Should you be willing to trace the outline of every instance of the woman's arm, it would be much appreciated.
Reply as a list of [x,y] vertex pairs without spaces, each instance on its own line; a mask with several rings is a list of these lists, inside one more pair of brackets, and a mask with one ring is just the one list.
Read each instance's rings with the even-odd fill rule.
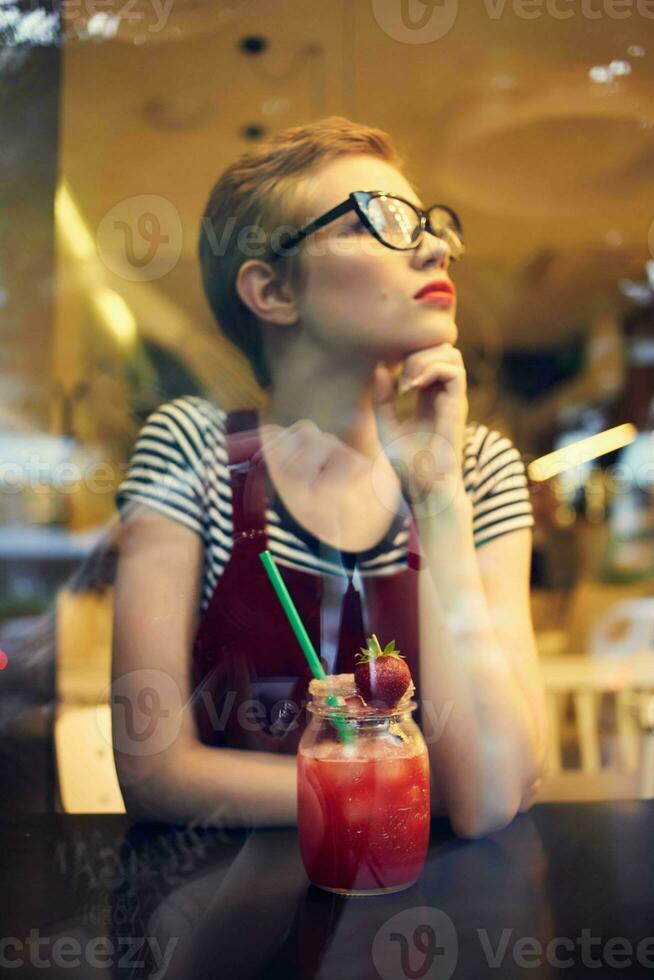
[[[487,554],[484,580],[476,552],[473,533],[473,506],[464,484],[464,446],[468,409],[466,372],[460,350],[447,343],[408,354],[402,369],[402,391],[413,391],[411,404],[400,413],[390,368],[380,362],[375,373],[374,404],[382,446],[400,462],[406,491],[412,498],[424,560],[419,579],[421,698],[433,777],[455,831],[462,836],[480,836],[507,825],[519,810],[529,807],[541,773],[545,749],[545,716],[541,683],[536,662],[528,600],[531,534],[514,531],[495,542],[486,543],[494,563],[500,562],[508,583],[500,589]],[[437,722],[430,738],[429,712]]]
[[472,505],[462,485],[446,505],[432,500],[417,510],[416,518],[425,566],[420,573],[421,700],[438,723],[435,738],[428,739],[433,779],[444,799],[453,828],[462,836],[480,836],[507,825],[520,810],[528,809],[541,774],[546,744],[546,718],[543,692],[529,609],[529,574],[531,530],[523,529],[507,534],[475,550],[472,531]]
[[203,564],[203,543],[200,535],[138,503],[127,513],[121,535],[116,582],[112,674],[112,720],[115,763],[128,814],[135,819],[236,826],[296,824],[296,756],[209,747],[199,742],[191,706],[190,658],[197,627]]

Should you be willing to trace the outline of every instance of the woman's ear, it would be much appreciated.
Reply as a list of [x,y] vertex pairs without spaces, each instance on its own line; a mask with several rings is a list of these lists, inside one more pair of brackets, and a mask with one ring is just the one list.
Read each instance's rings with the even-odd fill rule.
[[261,320],[281,326],[295,325],[299,318],[295,298],[290,283],[284,282],[275,272],[270,264],[261,260],[249,260],[240,265],[235,286],[237,293],[244,304]]

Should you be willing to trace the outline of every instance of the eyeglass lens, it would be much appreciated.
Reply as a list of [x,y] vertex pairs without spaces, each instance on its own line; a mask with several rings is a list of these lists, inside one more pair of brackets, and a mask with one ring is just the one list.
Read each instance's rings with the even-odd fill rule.
[[[367,215],[381,238],[388,244],[394,247],[404,249],[411,247],[420,233],[420,217],[412,206],[394,198],[384,196],[370,199],[367,206]],[[434,207],[429,212],[430,223],[434,233],[445,240],[448,244],[453,257],[458,257],[463,250],[460,236],[449,213],[442,208]]]

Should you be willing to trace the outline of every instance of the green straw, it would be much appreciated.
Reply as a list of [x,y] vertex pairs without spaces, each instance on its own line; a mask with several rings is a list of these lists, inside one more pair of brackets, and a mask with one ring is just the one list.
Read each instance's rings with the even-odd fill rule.
[[[269,550],[265,550],[259,553],[260,558],[298,641],[315,679],[324,680],[327,676],[294,603],[289,593]],[[342,718],[334,716],[333,720],[339,732],[341,740],[350,745],[353,740],[352,734]],[[330,695],[325,699],[330,706],[338,706],[338,701],[335,695]]]

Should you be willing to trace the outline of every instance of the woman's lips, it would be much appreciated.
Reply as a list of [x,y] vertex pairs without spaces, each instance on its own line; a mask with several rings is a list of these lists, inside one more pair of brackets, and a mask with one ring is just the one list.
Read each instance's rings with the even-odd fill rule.
[[421,301],[425,301],[442,305],[453,305],[456,293],[453,284],[449,281],[439,281],[427,285],[417,293],[414,298]]
[[442,291],[432,291],[419,298],[420,301],[435,304],[449,306],[454,304],[454,296],[450,292]]

